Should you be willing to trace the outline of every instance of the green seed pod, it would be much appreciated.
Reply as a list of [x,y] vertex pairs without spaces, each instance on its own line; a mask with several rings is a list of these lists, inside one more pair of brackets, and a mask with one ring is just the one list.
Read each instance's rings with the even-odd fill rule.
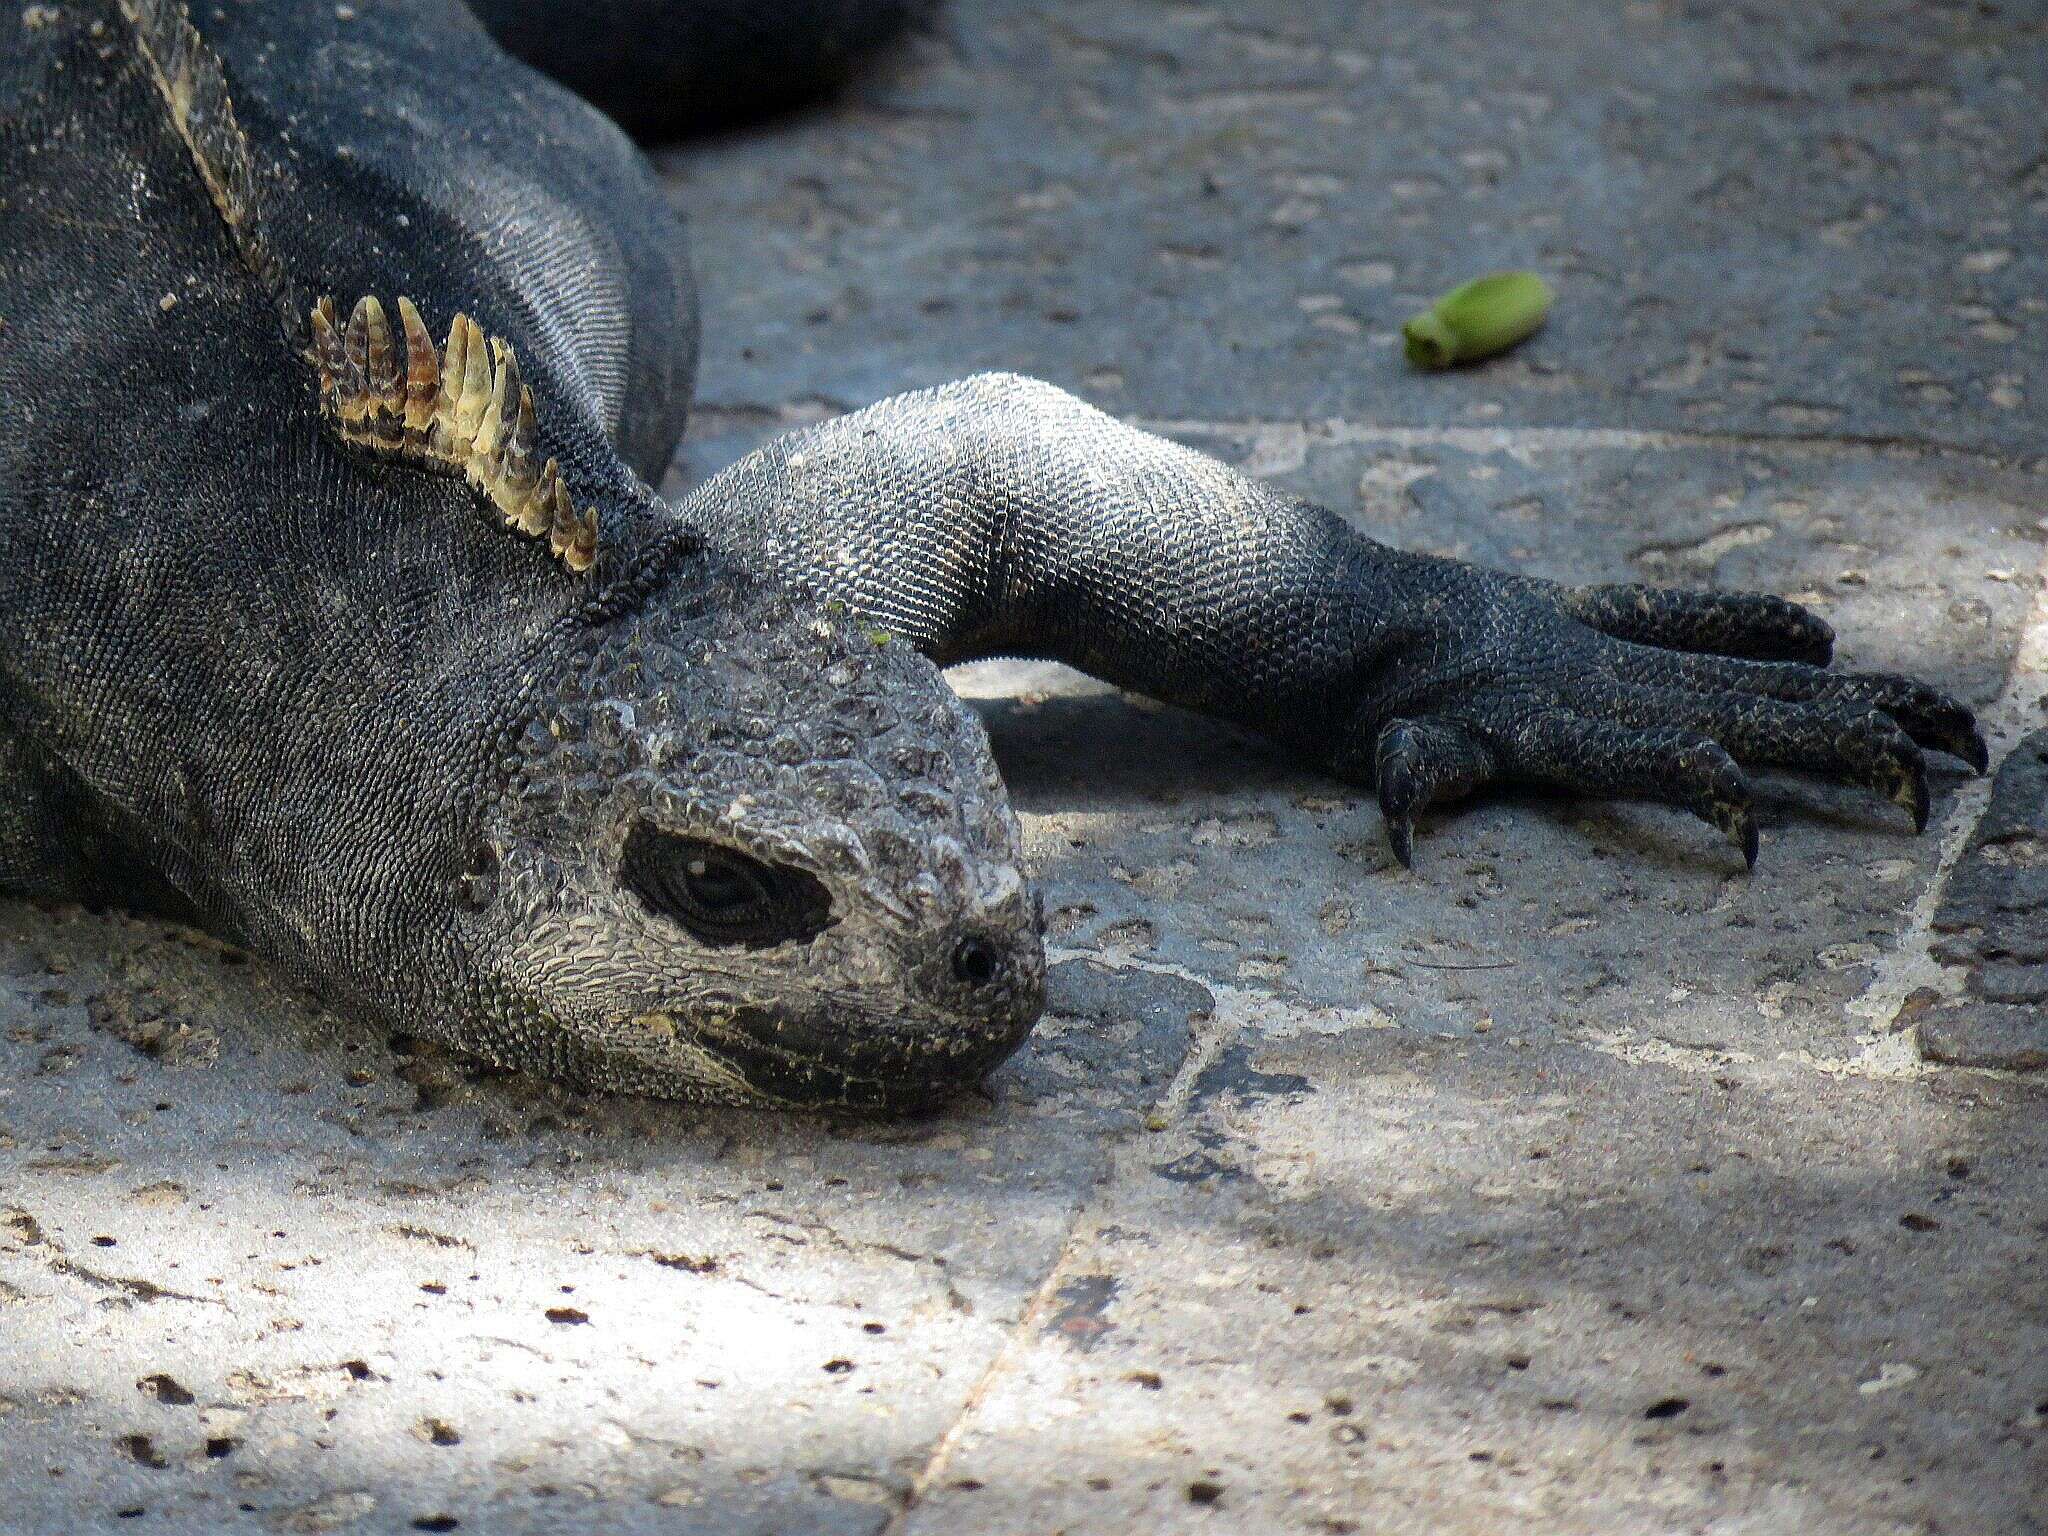
[[1419,368],[1433,370],[1481,360],[1510,349],[1542,326],[1555,294],[1548,284],[1534,272],[1510,271],[1481,276],[1454,289],[1403,325],[1408,362]]

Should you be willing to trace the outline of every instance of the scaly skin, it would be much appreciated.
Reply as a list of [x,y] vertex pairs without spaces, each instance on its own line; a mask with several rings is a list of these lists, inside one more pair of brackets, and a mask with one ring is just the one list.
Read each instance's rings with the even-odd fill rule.
[[[1831,673],[1826,625],[1774,597],[1556,585],[1392,550],[1195,452],[1122,426],[1051,386],[1000,374],[895,399],[776,442],[669,509],[647,489],[680,436],[695,356],[695,310],[681,238],[643,161],[610,123],[504,55],[452,0],[420,0],[353,27],[330,6],[207,8],[199,41],[157,0],[64,6],[0,47],[0,889],[171,911],[241,941],[344,1005],[515,1067],[615,1089],[756,1103],[910,1106],[980,1077],[1027,1033],[1043,1002],[1042,920],[1020,864],[1017,827],[981,731],[932,664],[998,652],[1041,654],[1276,735],[1318,765],[1373,787],[1403,862],[1421,809],[1490,782],[1672,799],[1756,854],[1743,760],[1867,784],[1926,819],[1923,745],[1985,762],[1968,710],[1910,679]],[[578,575],[399,437],[343,423],[313,370],[310,303],[406,294],[440,335],[459,310],[511,345],[535,401],[535,442],[600,526],[594,564]],[[607,36],[604,4],[564,36]]]
[[1232,719],[1295,744],[1318,764],[1377,789],[1395,854],[1411,864],[1414,815],[1430,804],[1504,781],[1673,802],[1717,826],[1755,863],[1757,828],[1738,760],[1814,772],[1867,786],[1906,808],[1919,830],[1929,813],[1922,745],[1986,766],[1986,748],[1967,709],[1910,678],[1828,672],[1831,630],[1799,605],[1761,594],[1688,593],[1628,585],[1568,587],[1391,549],[1359,535],[1328,511],[1285,497],[1204,455],[1122,425],[1049,384],[992,374],[895,399],[780,440],[701,487],[681,510],[750,563],[845,601],[947,662],[1003,652],[1051,656],[1139,691]]

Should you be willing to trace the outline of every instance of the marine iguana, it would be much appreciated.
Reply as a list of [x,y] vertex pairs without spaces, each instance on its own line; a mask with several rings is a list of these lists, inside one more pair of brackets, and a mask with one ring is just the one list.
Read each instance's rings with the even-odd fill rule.
[[[594,107],[505,53],[456,0],[355,5],[68,0],[27,9],[0,45],[0,890],[175,914],[253,949],[346,1008],[523,1070],[622,1091],[784,1105],[911,1106],[982,1075],[1024,1038],[1044,998],[1043,923],[989,744],[938,666],[988,654],[1038,654],[1273,735],[1312,764],[1372,788],[1402,863],[1424,807],[1500,782],[1667,800],[1714,824],[1754,862],[1758,835],[1740,762],[1798,769],[1875,788],[1926,822],[1925,746],[1985,768],[1986,747],[1965,707],[1910,678],[1831,672],[1829,628],[1775,596],[1557,584],[1384,547],[1335,517],[1027,378],[991,374],[899,397],[780,439],[669,507],[651,491],[683,431],[697,331],[683,236],[634,145]],[[500,31],[551,63],[536,16],[562,16],[557,72],[603,82],[590,50],[654,1],[479,0]],[[905,9],[889,0],[803,0],[850,36]],[[684,61],[707,81],[760,66],[701,52]],[[803,56],[800,27],[769,39]]]

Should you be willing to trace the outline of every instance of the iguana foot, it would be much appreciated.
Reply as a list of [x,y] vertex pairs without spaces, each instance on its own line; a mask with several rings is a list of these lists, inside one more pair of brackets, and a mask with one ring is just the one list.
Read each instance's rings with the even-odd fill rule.
[[1371,730],[1372,772],[1393,853],[1412,867],[1414,818],[1422,809],[1490,784],[1534,784],[1603,796],[1657,800],[1677,805],[1715,826],[1755,863],[1759,836],[1743,765],[1794,770],[1870,788],[1907,810],[1920,831],[1929,817],[1924,748],[1940,750],[1984,773],[1989,752],[1970,709],[1939,691],[1901,675],[1828,671],[1833,634],[1825,622],[1793,602],[1759,594],[1694,593],[1629,585],[1567,588],[1451,568],[1458,586],[1478,577],[1487,617],[1426,648],[1422,665],[1397,670],[1398,701],[1376,699],[1359,718],[1352,759]]

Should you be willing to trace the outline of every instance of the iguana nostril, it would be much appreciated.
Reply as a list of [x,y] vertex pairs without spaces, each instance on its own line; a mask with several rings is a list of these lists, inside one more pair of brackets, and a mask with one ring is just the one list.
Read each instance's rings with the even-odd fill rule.
[[952,966],[955,977],[960,981],[971,986],[985,986],[994,980],[1000,968],[1000,957],[995,945],[981,937],[969,937],[962,940],[954,950]]

